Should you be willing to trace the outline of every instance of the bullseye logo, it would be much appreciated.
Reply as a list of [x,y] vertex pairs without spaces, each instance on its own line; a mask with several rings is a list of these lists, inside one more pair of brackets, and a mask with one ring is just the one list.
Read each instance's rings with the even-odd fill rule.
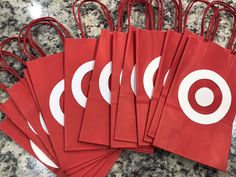
[[232,98],[231,92],[229,87],[225,80],[218,74],[216,72],[209,70],[203,69],[201,70],[197,70],[187,75],[182,81],[179,87],[178,94],[178,100],[181,108],[184,113],[188,118],[197,123],[207,125],[216,123],[223,119],[228,112],[231,106]]
[[64,79],[62,80],[56,84],[54,88],[53,88],[51,93],[50,96],[49,101],[49,105],[51,113],[56,121],[61,125],[64,126],[64,114],[61,108],[60,103],[60,99],[62,95],[62,94],[64,91]]
[[54,168],[59,168],[44,152],[31,140],[30,139],[30,144],[32,149],[34,153],[40,161],[47,165],[48,166]]
[[158,57],[156,58],[150,62],[146,69],[144,73],[143,80],[143,85],[146,93],[149,98],[151,99],[153,92],[154,87],[153,80],[154,75],[159,67],[160,63],[160,61],[161,57]]
[[75,72],[72,79],[72,83],[71,87],[72,89],[72,93],[75,99],[81,107],[85,108],[86,106],[87,98],[84,94],[82,88],[82,83],[83,79],[87,73],[88,73],[93,70],[95,61],[93,60],[90,61],[85,63],[78,68]]
[[109,85],[109,79],[111,75],[112,71],[112,62],[109,62],[109,63],[105,65],[105,66],[101,72],[99,79],[99,89],[102,96],[105,101],[109,104],[111,104],[111,93]]
[[[52,167],[53,168],[60,168],[43,152],[32,140],[28,141],[30,142],[30,147],[31,145],[32,150],[39,160],[48,166]],[[29,127],[34,134],[38,135],[29,122],[27,122]],[[44,124],[44,120],[43,123],[41,122],[41,125],[46,127],[45,122]],[[40,122],[41,120],[41,116],[42,118],[41,112],[40,114]],[[43,128],[44,130],[46,129],[44,128]]]

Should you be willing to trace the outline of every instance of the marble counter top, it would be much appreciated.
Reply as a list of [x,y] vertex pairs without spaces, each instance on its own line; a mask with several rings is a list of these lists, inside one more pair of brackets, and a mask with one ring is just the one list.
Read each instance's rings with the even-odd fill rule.
[[[156,150],[156,153],[152,155],[146,155],[129,151],[125,151],[116,163],[108,176],[113,177],[142,177],[217,177],[236,177],[236,125],[233,131],[233,137],[228,164],[227,174],[175,155],[162,150]],[[45,16],[51,16],[56,18],[66,26],[75,37],[79,37],[79,32],[71,12],[71,7],[74,0],[0,0],[0,39],[9,36],[17,34],[24,24],[26,24],[33,19]],[[55,176],[40,163],[32,157],[7,136],[0,132],[0,177],[51,177]],[[82,13],[83,21],[86,25],[86,34],[91,37],[99,35],[100,29],[106,27],[105,20],[101,12],[97,10],[95,5],[90,4],[82,9]],[[42,29],[35,34],[39,39],[41,45],[45,48],[48,53],[53,53],[62,49],[60,45],[54,45],[58,40],[50,29],[48,34],[41,31],[46,29]],[[221,22],[221,26],[216,41],[224,47],[230,34],[230,18],[226,17]],[[194,7],[189,18],[188,27],[195,32],[199,31],[200,27],[200,20],[199,15],[202,11],[202,8]],[[166,13],[165,20],[165,29],[173,26],[174,10],[170,0],[165,0]],[[144,7],[137,6],[132,14],[132,24],[138,27],[142,27],[144,19],[143,13]],[[116,9],[118,4],[117,0],[102,0],[107,6],[111,12],[116,23],[117,17],[117,11]],[[0,75],[0,80],[6,82],[12,81],[8,76]],[[19,70],[23,67],[17,63],[12,62],[12,66]],[[234,6],[236,6],[236,0],[224,0]],[[184,8],[190,0],[183,0]],[[1,100],[6,99],[6,95],[2,93]]]

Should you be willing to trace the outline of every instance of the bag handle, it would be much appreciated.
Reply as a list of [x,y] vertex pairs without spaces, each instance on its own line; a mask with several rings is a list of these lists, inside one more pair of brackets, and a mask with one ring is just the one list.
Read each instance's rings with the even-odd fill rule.
[[236,55],[236,44],[235,42],[232,52],[233,55]]
[[[228,47],[227,48],[233,51],[232,46],[233,48],[233,44],[236,34],[236,15],[235,11],[230,8],[224,8],[226,7],[219,9],[216,10],[216,11],[213,15],[211,19],[210,24],[208,27],[208,29],[206,34],[205,41],[207,41],[207,42],[214,39],[214,38],[212,39],[210,38],[211,32],[214,27],[214,24],[213,24],[215,20],[215,18],[219,16],[220,12],[223,11],[227,12],[233,16],[234,18],[234,23],[231,37],[229,41]],[[218,26],[217,26],[216,30],[213,31],[215,37],[216,31],[217,33]]]
[[[187,27],[187,23],[189,15],[189,13],[194,5],[195,3],[200,2],[204,4],[209,5],[210,3],[209,1],[203,0],[194,0],[190,2],[186,8],[184,15],[183,30],[184,31],[185,31]],[[212,6],[212,10],[213,8],[214,12],[217,8],[214,6]],[[203,30],[205,29],[200,29]]]
[[[203,15],[201,27],[201,36],[204,36],[204,27],[206,15],[211,7],[215,5],[219,5],[223,6],[224,9],[229,9],[227,10],[234,12],[230,14],[234,14],[232,15],[235,16],[236,11],[234,7],[233,7],[228,4],[221,1],[214,1],[210,3],[206,8]],[[228,49],[232,49],[232,47],[234,40],[234,31],[235,31],[234,29],[233,33],[231,37],[227,46]],[[211,30],[211,34],[213,32],[215,35],[217,28],[218,30],[218,24],[215,29],[212,32]],[[208,26],[209,27],[207,28],[212,30],[213,20],[212,23]],[[209,38],[209,34],[210,32],[208,29],[206,36]],[[235,29],[235,23],[236,23],[234,19],[234,28]],[[215,19],[215,18],[216,17],[212,18]],[[213,39],[212,37],[211,39]],[[218,13],[217,14],[218,16]]]
[[82,38],[86,38],[86,36],[82,25],[81,14],[81,7],[85,4],[83,3],[92,2],[97,3],[101,8],[103,12],[108,23],[109,29],[112,31],[114,31],[114,27],[113,20],[108,9],[107,8],[104,4],[97,0],[85,0],[80,3],[79,2],[78,8],[78,12],[76,16],[75,7],[76,5],[79,0],[75,0],[72,6],[73,17],[74,16],[76,23],[81,33]]
[[[52,27],[56,31],[60,38],[62,43],[64,43],[64,38],[70,38],[72,37],[69,32],[60,22],[55,19],[51,17],[43,17],[32,21],[27,25],[25,29],[25,33],[23,39],[23,46],[24,50],[23,51],[29,55],[31,59],[35,59],[38,57],[33,56],[26,46],[27,40],[29,45],[29,46],[35,50],[37,53],[38,51],[39,56],[43,57],[47,55],[46,54],[43,50],[39,50],[38,46],[39,46],[36,41],[34,41],[31,33],[31,29],[35,26],[40,25],[48,26]],[[22,37],[20,36],[19,36],[20,38]],[[21,33],[22,35],[22,30]]]
[[[4,71],[12,75],[18,79],[21,80],[21,77],[10,69],[4,62],[3,63],[1,59],[0,62],[2,65],[0,68],[0,71]],[[3,89],[7,94],[8,92],[7,87],[2,83],[0,83],[0,88]]]
[[157,28],[159,30],[163,29],[164,23],[164,19],[165,13],[164,9],[163,0],[156,0],[157,5],[158,9],[158,13],[157,18],[158,19]]
[[182,21],[183,11],[183,7],[182,0],[172,0],[172,2],[174,5],[175,10],[176,12],[175,25],[174,30],[180,33],[182,33],[182,23],[183,19]]
[[[25,37],[25,33],[24,33],[26,29],[27,25],[25,26],[20,30],[18,39],[18,43],[21,50],[24,54],[29,60],[35,59],[37,58],[33,55],[31,53],[27,48],[26,44],[28,43],[29,46],[29,40]],[[33,51],[35,51],[35,53],[36,53],[40,56],[45,56],[46,54],[41,47],[38,46],[36,42],[32,41],[31,41],[37,49]]]
[[131,15],[131,11],[133,6],[135,3],[139,3],[146,6],[145,15],[146,19],[145,21],[145,25],[147,29],[154,29],[154,14],[153,9],[151,3],[149,3],[149,0],[148,1],[144,0],[121,0],[118,9],[118,19],[116,29],[118,31],[123,31],[123,17],[125,9],[128,8],[128,26],[132,25],[131,24],[131,20],[130,19]]
[[24,60],[17,56],[12,53],[11,53],[7,51],[3,50],[4,46],[8,44],[12,41],[16,40],[17,42],[18,38],[17,36],[12,36],[14,37],[9,37],[2,41],[1,40],[0,47],[0,57],[6,62],[4,55],[6,55],[6,54],[10,56],[11,56],[24,65],[26,65],[26,62]]

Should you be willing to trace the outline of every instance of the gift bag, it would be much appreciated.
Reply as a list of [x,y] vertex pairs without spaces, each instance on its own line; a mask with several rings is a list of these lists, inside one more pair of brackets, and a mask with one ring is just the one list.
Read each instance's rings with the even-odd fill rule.
[[42,117],[37,108],[36,104],[34,104],[34,101],[28,89],[28,86],[25,79],[20,77],[19,75],[16,71],[9,66],[5,59],[6,56],[13,58],[17,61],[18,61],[24,65],[25,65],[25,61],[24,61],[15,55],[9,52],[5,51],[2,50],[5,45],[12,41],[17,39],[17,37],[10,37],[5,40],[1,43],[1,47],[0,54],[5,66],[19,81],[11,87],[6,89],[7,92],[18,109],[19,111],[27,122],[29,123],[32,128],[36,133],[38,137],[45,146],[51,155],[56,159],[53,148],[52,149],[51,143],[49,139],[47,129],[44,121]]
[[[184,49],[189,36],[195,35],[195,34],[186,29],[186,25],[189,11],[190,11],[194,3],[199,2],[197,1],[191,1],[193,2],[188,5],[185,15],[184,24],[184,31],[185,31],[181,38],[179,42],[180,36],[176,36],[176,37],[172,39],[176,41],[175,46],[179,40],[178,49],[175,48],[175,54],[166,59],[168,60],[163,60],[163,62],[160,68],[162,71],[163,75],[161,75],[157,78],[160,85],[165,85],[161,88],[156,88],[155,93],[153,100],[154,105],[156,101],[157,104],[154,112],[149,112],[150,116],[152,116],[152,121],[148,129],[148,136],[153,138],[155,135],[156,130],[158,126],[158,121],[159,123],[161,113],[165,103],[166,96],[168,93],[168,89],[170,85],[175,74],[176,70]],[[203,35],[204,28],[202,29],[201,30],[201,35]],[[199,1],[208,4],[210,3],[203,1]],[[205,15],[203,15],[203,20],[205,17]],[[216,27],[218,22],[216,20]],[[215,7],[213,7],[213,10],[215,10]],[[202,25],[204,24],[203,22]],[[165,49],[164,52],[166,51]]]
[[[159,97],[165,81],[168,74],[168,67],[167,71],[165,66],[169,67],[168,66],[171,64],[172,60],[172,56],[173,58],[175,54],[175,52],[179,44],[179,41],[181,37],[182,27],[182,2],[180,1],[172,1],[174,5],[175,9],[176,16],[175,21],[174,30],[168,30],[166,33],[165,41],[164,41],[162,49],[162,55],[160,59],[153,60],[158,62],[158,73],[154,79],[155,86],[154,84],[154,86],[149,83],[152,89],[150,89],[148,99],[146,94],[146,100],[150,99],[151,97],[151,101],[149,103],[148,113],[146,110],[147,117],[145,123],[145,129],[143,135],[143,141],[151,143],[153,139],[148,136],[148,131],[150,127],[150,125],[152,121],[153,115],[156,109],[156,106],[158,102]],[[146,87],[145,92],[147,92],[148,88],[147,86]],[[143,85],[148,85],[147,83],[143,84]],[[145,74],[146,78],[148,78],[147,74],[146,76]]]
[[[162,112],[160,121],[153,144],[156,146],[190,159],[221,170],[226,170],[229,150],[231,142],[232,130],[232,125],[235,114],[235,96],[234,89],[236,81],[231,76],[235,74],[235,55],[231,53],[232,43],[230,42],[227,50],[210,41],[210,33],[212,28],[209,28],[204,40],[196,36],[191,36],[188,40],[170,88],[164,108]],[[235,10],[224,5],[221,1],[220,3],[224,8],[217,10],[211,20],[210,26],[212,25],[219,12],[223,10],[231,13],[235,17]],[[234,21],[233,33],[231,39],[235,39],[235,23]],[[206,11],[213,5],[217,3],[213,1],[206,9]]]
[[81,22],[80,13],[80,9],[83,4],[87,2],[95,2],[99,4],[104,12],[110,28],[112,28],[108,14],[108,9],[101,2],[92,0],[92,1],[87,0],[80,3],[78,9],[78,20],[75,14],[75,5],[77,1],[74,2],[73,10],[75,19],[81,32],[82,39],[65,39],[64,61],[65,81],[65,104],[64,102],[65,110],[64,109],[65,117],[65,128],[64,126],[65,134],[65,150],[83,150],[96,149],[107,148],[107,147],[78,141],[78,136],[80,132],[84,110],[86,106],[87,98],[87,94],[89,87],[90,83],[91,75],[94,65],[94,61],[98,40],[94,38],[86,39],[82,26],[80,26]]
[[148,115],[150,99],[152,98],[153,90],[155,83],[154,84],[155,78],[160,74],[158,69],[160,64],[163,46],[165,40],[166,32],[160,31],[152,31],[136,29],[136,68],[137,66],[136,73],[136,102],[137,118],[138,140],[138,144],[142,146],[147,146],[151,144],[144,142],[144,136],[147,117]]
[[45,164],[47,168],[53,171],[54,173],[59,175],[61,173],[59,168],[57,164],[50,159],[38,146],[21,131],[20,131],[18,127],[7,118],[5,118],[0,124],[0,130],[2,131],[10,137],[18,144],[22,147],[29,153],[44,164]]
[[[114,131],[116,122],[117,106],[118,102],[119,92],[121,82],[123,64],[123,60],[126,46],[127,37],[127,33],[125,32],[120,32],[122,31],[121,26],[122,28],[122,19],[124,11],[124,9],[128,4],[127,0],[123,2],[125,3],[120,3],[119,7],[118,8],[118,19],[117,28],[113,35],[113,39],[112,60],[112,68],[111,89],[111,112],[110,116],[111,116],[110,122],[111,126],[111,132],[110,143],[111,147],[127,147],[131,148],[133,147],[137,147],[137,143],[130,142],[117,140],[114,139]],[[153,19],[152,14],[149,15],[148,13],[152,13],[152,8],[149,10],[150,9],[146,8],[146,21],[148,21],[149,17],[150,15],[151,17],[150,18]],[[146,4],[145,0],[144,2],[140,1],[141,4],[147,5]],[[149,28],[149,24],[146,24],[146,28]],[[151,19],[149,23],[152,23]],[[130,21],[129,19],[128,22]]]
[[[78,166],[105,155],[105,154],[115,151],[113,150],[96,151],[74,152],[64,152],[64,145],[63,128],[64,124],[63,101],[64,84],[63,67],[63,53],[58,53],[53,55],[52,55],[38,59],[34,61],[27,62],[27,66],[30,77],[37,99],[41,111],[44,118],[49,131],[51,141],[53,145],[54,150],[61,168],[65,171]],[[27,28],[29,32],[30,25],[35,21],[32,21]],[[61,136],[63,138],[57,138]]]

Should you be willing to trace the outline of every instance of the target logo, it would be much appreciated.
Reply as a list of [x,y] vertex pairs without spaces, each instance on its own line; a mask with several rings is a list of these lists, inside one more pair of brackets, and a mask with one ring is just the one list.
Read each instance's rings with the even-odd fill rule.
[[[43,152],[31,139],[30,141],[30,145],[34,153],[40,161],[49,166],[55,168],[60,168]],[[27,121],[29,127],[34,134],[38,135],[29,122]],[[42,117],[40,113],[40,118]],[[42,127],[43,125],[41,121]],[[46,127],[45,123],[44,124]]]
[[149,98],[151,99],[153,92],[154,86],[153,82],[153,78],[155,74],[159,67],[160,63],[160,61],[161,57],[156,57],[158,58],[153,59],[148,65],[144,73],[143,80],[143,85],[146,93]]
[[31,140],[30,139],[30,144],[32,149],[34,153],[38,158],[39,160],[48,166],[52,167],[53,168],[59,168],[44,152]]
[[80,106],[84,108],[86,107],[87,98],[84,94],[82,88],[82,83],[83,79],[87,73],[88,73],[93,70],[95,62],[96,61],[92,60],[90,61],[85,63],[78,68],[75,72],[72,79],[72,86],[71,84],[72,92],[73,96]]
[[105,101],[109,104],[111,104],[111,93],[109,85],[109,79],[111,75],[112,71],[112,62],[110,61],[109,63],[105,65],[105,66],[101,72],[100,76],[99,77],[99,89],[102,96]]
[[[131,73],[130,84],[132,90],[135,95],[136,93],[136,65],[134,65],[134,66]],[[120,85],[121,85],[123,73],[123,70],[121,70],[119,81]]]
[[205,69],[201,70],[197,70],[187,75],[182,81],[179,87],[178,94],[178,100],[181,108],[184,113],[188,118],[197,123],[207,125],[216,123],[223,119],[228,112],[230,108],[232,100],[231,90],[226,82],[220,75],[213,71]]
[[50,96],[49,101],[49,105],[51,113],[56,121],[61,125],[64,126],[64,114],[61,108],[60,103],[60,99],[64,91],[64,79],[62,80],[56,84],[54,88],[53,88],[51,93]]

